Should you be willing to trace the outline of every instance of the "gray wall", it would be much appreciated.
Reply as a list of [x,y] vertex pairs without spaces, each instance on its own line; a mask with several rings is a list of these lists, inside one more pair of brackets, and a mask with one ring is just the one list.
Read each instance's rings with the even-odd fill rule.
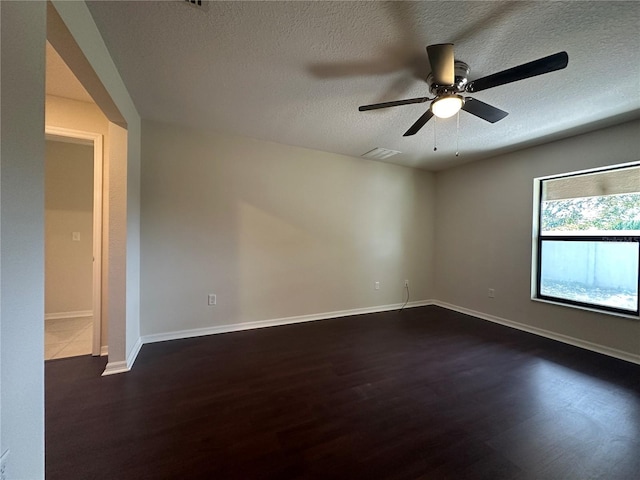
[[44,479],[44,327],[44,197],[43,193],[44,173],[44,85],[46,10],[45,2],[2,2],[0,3],[1,61],[0,202],[0,452],[10,449],[6,477],[12,479]]
[[[143,335],[393,304],[403,302],[403,280],[410,280],[412,300],[426,300],[433,296],[433,173],[403,167],[250,139],[194,131],[147,121],[143,123],[141,331]],[[216,293],[218,306],[208,307],[206,303],[207,293]],[[373,289],[375,281],[380,282],[380,290]]]
[[[45,169],[45,314],[63,314],[67,312],[92,311],[93,261],[93,167],[94,155],[92,146],[48,140],[46,144]],[[73,240],[72,235],[74,231],[80,234],[79,240]]]
[[[640,354],[640,321],[532,301],[530,297],[533,194],[533,179],[538,177],[640,160],[640,122],[636,121],[610,128],[443,171],[436,174],[436,237],[435,258],[436,298],[449,304],[505,319],[635,355]],[[495,288],[495,299],[488,298],[488,288]]]
[[[142,230],[142,336],[390,304],[402,301],[402,280],[410,279],[412,300],[434,300],[500,318],[628,354],[639,355],[639,321],[531,301],[530,297],[533,194],[533,178],[640,159],[638,121],[444,171],[437,174],[249,139],[195,131],[145,120],[143,129]],[[218,306],[206,306],[206,293],[218,294]],[[488,288],[497,290],[494,300],[487,297]],[[382,282],[379,292],[372,288],[374,281]]]

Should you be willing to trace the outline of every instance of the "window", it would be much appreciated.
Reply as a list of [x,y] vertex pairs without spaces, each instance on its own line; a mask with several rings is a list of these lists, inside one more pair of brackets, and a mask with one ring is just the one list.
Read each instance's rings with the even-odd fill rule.
[[634,165],[536,180],[537,201],[534,250],[534,262],[535,272],[533,289],[535,298],[595,309],[639,316],[640,266],[640,165]]

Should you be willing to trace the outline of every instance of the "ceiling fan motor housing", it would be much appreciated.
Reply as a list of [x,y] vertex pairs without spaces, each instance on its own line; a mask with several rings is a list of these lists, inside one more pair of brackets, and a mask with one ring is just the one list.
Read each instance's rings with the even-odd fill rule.
[[465,87],[468,82],[468,78],[470,70],[467,63],[457,60],[454,63],[454,81],[453,85],[439,85],[433,82],[433,73],[430,73],[427,78],[427,83],[429,86],[429,90],[434,96],[453,95],[461,93],[465,91]]

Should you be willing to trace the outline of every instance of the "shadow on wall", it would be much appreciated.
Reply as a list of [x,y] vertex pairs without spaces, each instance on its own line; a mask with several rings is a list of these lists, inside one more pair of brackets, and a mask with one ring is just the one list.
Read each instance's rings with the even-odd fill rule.
[[[235,191],[243,193],[235,199],[238,223],[237,239],[238,251],[240,318],[275,318],[402,302],[401,279],[411,264],[408,234],[414,206],[415,171],[343,157],[338,158],[319,152],[305,151],[305,155],[292,156],[284,146],[279,148],[285,151],[273,158],[246,159],[233,164],[234,172],[229,176],[237,181]],[[374,292],[374,282],[381,280],[397,279],[397,288],[383,284],[381,290]]]
[[[146,282],[143,308],[150,323],[146,323],[144,334],[279,318],[398,303],[404,301],[403,278],[414,278],[424,293],[429,277],[432,207],[432,174],[407,168],[248,139],[198,133],[149,122],[145,136],[145,161],[153,165],[144,169],[143,183],[145,248],[143,260]],[[216,293],[218,302],[214,309],[203,304],[207,293]],[[380,291],[373,288],[376,281],[381,283]],[[413,299],[428,298],[418,294]]]

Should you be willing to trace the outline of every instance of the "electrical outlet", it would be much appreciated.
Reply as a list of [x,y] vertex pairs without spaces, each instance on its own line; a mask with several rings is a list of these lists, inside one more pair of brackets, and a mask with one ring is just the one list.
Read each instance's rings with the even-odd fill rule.
[[208,297],[208,304],[209,306],[213,306],[216,305],[216,295],[214,294],[209,294]]
[[8,476],[7,471],[7,465],[9,453],[9,450],[6,450],[2,455],[0,458],[0,480],[7,480]]
[[80,232],[72,232],[72,241],[80,241]]
[[495,296],[495,290],[491,288],[488,291],[488,297],[490,298],[494,298]]
[[409,280],[407,279],[405,279],[404,284],[405,287],[409,287]]
[[374,285],[375,290],[379,290],[380,288],[380,282],[376,281]]

